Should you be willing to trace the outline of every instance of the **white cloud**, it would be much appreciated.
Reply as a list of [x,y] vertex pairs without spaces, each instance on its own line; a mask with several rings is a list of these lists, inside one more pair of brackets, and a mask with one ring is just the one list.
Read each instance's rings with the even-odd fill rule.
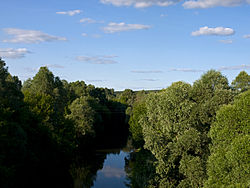
[[10,58],[15,59],[26,57],[24,56],[28,53],[31,53],[25,48],[20,48],[16,49],[10,48],[0,48],[0,57],[6,58]]
[[162,73],[162,71],[158,70],[133,70],[130,72],[135,73],[140,73],[144,74],[157,73]]
[[58,41],[63,41],[68,40],[64,37],[59,37],[47,34],[40,31],[34,30],[26,30],[14,28],[5,28],[4,31],[6,34],[14,36],[10,39],[6,39],[2,41],[4,42],[15,43],[36,43],[45,42]]
[[159,6],[164,7],[175,4],[176,3],[182,0],[100,0],[101,3],[106,4],[111,4],[115,6],[134,6],[136,8],[144,8],[152,6]]
[[229,70],[239,70],[246,69],[250,69],[250,65],[247,65],[243,64],[243,65],[229,66],[220,67],[218,70],[220,71]]
[[167,17],[169,15],[165,14],[161,14],[160,17]]
[[[243,65],[229,66],[223,66],[219,68],[215,69],[219,71],[232,70],[239,70],[250,69],[250,65],[249,65],[241,64]],[[170,71],[185,72],[194,72],[192,73],[199,72],[205,72],[205,70],[198,69],[184,68],[172,68],[174,69],[170,69]]]
[[229,39],[225,40],[219,40],[219,42],[226,44],[232,44],[233,42],[233,40]]
[[56,12],[56,14],[60,14],[65,15],[73,16],[77,14],[79,14],[83,11],[79,10],[70,10],[72,11],[68,11]]
[[64,66],[57,64],[48,64],[44,66],[47,66],[45,67],[52,68],[57,68],[61,69],[66,68]]
[[105,177],[112,178],[118,178],[125,177],[126,174],[122,168],[117,168],[109,166],[105,166],[100,172],[104,174]]
[[90,35],[86,33],[85,33],[80,34],[84,37],[89,37],[96,38],[100,38],[101,36],[102,35],[96,34],[90,34]]
[[119,23],[116,23],[112,22],[110,23],[105,27],[103,29],[105,33],[113,33],[127,31],[134,30],[138,30],[147,29],[151,28],[151,26],[139,24],[127,24],[123,22]]
[[118,62],[113,59],[114,58],[117,56],[79,56],[75,58],[77,59],[75,60],[79,61],[93,64],[115,64]]
[[183,68],[174,68],[169,71],[183,72],[205,72],[203,70],[197,69]]
[[97,23],[97,21],[93,19],[89,18],[83,18],[79,21],[82,23],[86,23],[89,24],[93,23]]
[[42,65],[36,68],[28,67],[23,68],[28,72],[32,73],[37,72],[39,71],[40,67],[44,67],[44,66],[48,68],[56,68],[61,69],[66,68],[64,66],[57,64],[45,64],[47,65]]
[[[115,6],[133,6],[136,8],[144,8],[154,6],[160,6],[164,7],[172,5],[185,0],[100,0],[101,3],[106,4],[111,4]],[[236,6],[244,4],[250,4],[250,0],[187,0],[187,1],[183,3],[183,7],[188,9],[197,8],[210,8],[219,6],[228,7]]]
[[226,36],[232,35],[236,32],[234,30],[230,28],[218,27],[214,28],[210,28],[206,26],[204,27],[202,27],[197,31],[192,32],[192,36],[208,35]]
[[250,38],[250,34],[246,35],[244,35],[243,38]]
[[87,37],[89,35],[87,33],[83,33],[81,34],[83,37]]
[[140,79],[140,80],[145,81],[154,82],[160,80],[158,79],[153,79],[148,78],[144,79]]
[[104,82],[108,80],[87,80],[85,81],[92,82]]
[[183,7],[188,9],[197,8],[210,8],[220,6],[225,7],[229,7],[236,6],[247,3],[250,4],[250,0],[188,0],[190,1],[186,1],[183,5]]
[[116,55],[105,55],[101,57],[105,58],[115,58],[119,56]]

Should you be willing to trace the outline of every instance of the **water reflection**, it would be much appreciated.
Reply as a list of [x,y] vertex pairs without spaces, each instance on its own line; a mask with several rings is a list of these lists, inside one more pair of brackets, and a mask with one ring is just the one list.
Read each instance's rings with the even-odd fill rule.
[[122,188],[126,187],[125,183],[126,179],[126,174],[124,169],[125,163],[125,157],[128,156],[128,153],[121,151],[119,153],[115,152],[107,154],[107,157],[105,161],[102,169],[98,171],[96,180],[94,183],[94,184],[93,188],[103,188],[105,187],[110,188],[114,187],[115,188]]
[[117,168],[110,166],[106,166],[99,172],[102,173],[105,177],[110,178],[120,178],[125,177],[126,173],[125,174],[124,169]]
[[103,164],[106,157],[106,154],[97,154],[93,152],[89,152],[84,155],[78,156],[74,162],[71,166],[71,170],[70,170],[72,178],[73,178],[74,182],[74,188],[89,188],[93,186],[94,182],[96,179],[97,172],[98,170],[103,168]]
[[126,187],[125,183],[126,179],[126,173],[124,168],[125,166],[125,159],[129,154],[128,152],[124,152],[119,149],[111,149],[107,150],[101,150],[90,153],[86,153],[85,155],[82,155],[75,160],[74,164],[72,164],[70,172],[74,180],[74,188],[91,188],[89,187],[98,188],[106,188],[104,187],[110,188],[114,187],[115,188],[122,188]]

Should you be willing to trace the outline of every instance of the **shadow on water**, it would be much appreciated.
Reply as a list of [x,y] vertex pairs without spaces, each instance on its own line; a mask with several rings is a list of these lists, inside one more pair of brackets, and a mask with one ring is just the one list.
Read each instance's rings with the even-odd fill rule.
[[92,187],[96,188],[103,187],[114,187],[118,188],[121,187],[125,187],[124,181],[126,176],[124,168],[125,164],[125,158],[128,154],[126,152],[122,151],[126,146],[128,135],[124,134],[124,130],[120,130],[120,135],[114,128],[111,132],[109,128],[109,134],[96,141],[95,146],[88,149],[84,149],[79,152],[76,156],[72,165],[71,166],[70,173],[73,179],[74,183],[74,188],[88,188]]
[[[34,187],[38,188],[43,187],[78,188],[90,188],[92,187],[97,188],[101,187],[103,188],[107,187],[111,188],[114,187],[116,188],[125,187],[125,182],[126,174],[124,169],[125,163],[125,158],[128,154],[129,149],[124,149],[126,145],[128,136],[126,126],[122,130],[120,125],[116,127],[113,125],[106,130],[105,136],[99,136],[99,139],[93,143],[89,144],[73,154],[73,158],[63,158],[61,154],[56,152],[52,152],[41,154],[45,156],[39,156],[44,160],[41,162],[37,161],[34,165],[28,161],[24,168],[19,171],[23,172],[16,177],[13,184],[23,188]],[[6,186],[9,187],[17,187],[15,186]],[[55,156],[51,156],[55,154]]]

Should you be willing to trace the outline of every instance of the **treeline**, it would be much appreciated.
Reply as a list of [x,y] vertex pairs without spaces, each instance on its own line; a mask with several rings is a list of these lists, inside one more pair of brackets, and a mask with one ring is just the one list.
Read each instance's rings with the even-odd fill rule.
[[19,187],[91,187],[95,179],[97,170],[102,168],[106,155],[96,156],[93,150],[114,147],[119,147],[126,142],[127,136],[129,130],[135,149],[126,160],[126,165],[125,169],[128,175],[129,182],[128,186],[136,188],[179,187],[249,187],[249,153],[250,149],[249,138],[250,124],[249,120],[250,102],[250,76],[243,70],[230,85],[226,77],[219,72],[212,70],[206,73],[192,85],[184,82],[176,82],[167,88],[160,91],[141,91],[135,92],[129,89],[122,92],[116,92],[112,89],[102,88],[97,88],[82,81],[68,82],[57,77],[46,67],[41,67],[36,75],[22,84],[16,76],[10,75],[4,61],[0,59],[0,188]]
[[220,187],[250,187],[250,165],[249,160],[250,142],[250,76],[243,70],[229,86],[227,78],[217,71],[211,70],[206,73],[198,80],[191,85],[184,82],[176,82],[167,88],[160,91],[147,94],[142,91],[132,95],[130,92],[130,98],[133,102],[129,110],[130,116],[129,125],[134,145],[137,149],[126,159],[126,169],[130,182],[130,187],[139,188],[145,187],[176,188]]
[[[52,72],[46,67],[41,67],[37,74],[31,79],[26,80],[22,85],[20,80],[15,76],[10,75],[4,61],[0,59],[0,187],[73,187],[72,176],[85,176],[89,183],[87,187],[91,186],[96,172],[102,165],[104,158],[97,162],[86,164],[94,169],[87,172],[80,169],[80,173],[78,166],[86,163],[84,158],[94,158],[91,152],[96,149],[108,146],[115,147],[126,140],[128,129],[125,111],[127,107],[119,101],[113,89],[101,88],[97,88],[92,85],[87,85],[82,81],[78,81],[69,83],[66,81],[54,76]],[[78,169],[72,169],[76,165]],[[76,179],[80,177],[73,177]]]

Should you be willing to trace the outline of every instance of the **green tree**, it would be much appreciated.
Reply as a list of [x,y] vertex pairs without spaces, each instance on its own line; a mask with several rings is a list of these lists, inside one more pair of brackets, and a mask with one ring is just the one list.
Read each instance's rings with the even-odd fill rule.
[[34,79],[29,79],[24,83],[24,87],[22,89],[24,96],[24,102],[28,105],[29,109],[36,117],[40,121],[42,126],[46,126],[49,130],[55,140],[61,147],[65,147],[64,151],[68,152],[72,151],[75,145],[74,139],[75,137],[74,127],[70,121],[65,119],[64,115],[67,108],[68,102],[68,98],[67,91],[64,87],[63,83],[59,77],[55,77],[51,71],[46,67],[41,67],[38,72],[33,78]]
[[243,92],[249,89],[250,87],[250,75],[248,75],[248,73],[244,71],[241,71],[238,75],[232,82],[232,87],[237,90],[241,90],[239,91]]
[[136,147],[143,147],[144,143],[143,135],[142,130],[142,119],[145,115],[146,111],[146,107],[145,103],[141,102],[141,103],[134,105],[132,112],[132,114],[129,121],[129,126],[130,124],[129,131],[131,132],[133,141],[133,145]]
[[17,168],[24,162],[25,157],[27,150],[26,143],[27,145],[27,136],[24,130],[20,125],[22,108],[24,103],[22,102],[23,96],[20,90],[21,88],[21,83],[17,77],[13,77],[9,74],[8,70],[4,61],[0,57],[0,186],[7,187],[12,186],[11,179],[15,177]]
[[128,157],[125,158],[125,170],[127,174],[128,183],[128,187],[135,188],[144,188],[155,187],[153,186],[158,184],[155,181],[155,175],[156,177],[155,171],[155,167],[154,165],[155,159],[151,152],[147,150],[143,149],[139,149],[141,150],[131,152]]
[[66,89],[68,97],[68,102],[71,103],[77,98],[82,97],[80,96],[85,96],[89,95],[87,93],[87,86],[84,81],[79,81],[67,83],[67,81],[62,81],[64,82],[63,84],[65,89]]
[[152,152],[157,160],[156,165],[156,171],[159,176],[159,187],[202,187],[206,179],[206,164],[209,153],[209,143],[208,132],[212,123],[215,119],[216,112],[222,105],[230,103],[235,95],[229,87],[227,79],[219,72],[212,70],[206,73],[198,80],[192,86],[182,82],[173,83],[170,87],[158,93],[149,94],[146,101],[146,113],[142,120],[142,129],[145,142],[144,147]]
[[233,100],[234,94],[230,88],[227,78],[224,76],[219,72],[214,70],[211,70],[206,73],[202,75],[202,77],[198,80],[194,82],[192,90],[192,100],[193,100],[197,103],[197,107],[193,112],[193,116],[197,118],[198,118],[198,127],[206,129],[207,132],[208,131],[212,122],[215,120],[216,111],[220,108],[221,105],[230,103]]
[[91,106],[90,106],[88,97],[80,97],[73,101],[71,105],[69,107],[70,113],[71,114],[67,115],[67,118],[74,121],[75,122],[75,126],[76,132],[78,138],[83,136],[88,135],[95,136],[94,124],[95,122],[95,112]]
[[133,104],[135,99],[135,95],[134,91],[133,91],[130,89],[125,89],[119,96],[119,102],[123,103],[121,104],[127,104],[125,105],[132,106]]
[[132,110],[131,115],[129,121],[129,130],[132,135],[133,143],[134,146],[138,148],[139,147],[143,147],[144,143],[143,135],[142,130],[142,118],[145,116],[146,112],[146,105],[145,103],[146,95],[145,91],[140,91],[136,93],[136,96],[135,101],[132,107]]
[[208,165],[208,179],[206,183],[206,187],[249,187],[250,185],[249,177],[250,171],[249,155],[250,147],[249,141],[250,139],[249,132],[250,134],[250,122],[249,118],[250,114],[250,90],[236,97],[234,103],[222,107],[217,113],[215,122],[212,126],[210,130],[209,134],[212,140],[211,151],[211,156],[209,156]]
[[[184,184],[189,186],[198,187],[202,185],[202,181],[199,179],[204,179],[204,169],[201,163],[202,151],[202,143],[201,134],[194,127],[195,124],[190,117],[191,112],[196,105],[191,99],[190,95],[192,87],[188,84],[181,82],[174,83],[165,90],[156,94],[150,94],[146,101],[147,112],[146,116],[143,120],[143,132],[145,143],[145,148],[150,150],[157,159],[156,172],[160,176],[159,183],[159,187],[182,187]],[[198,161],[200,163],[191,162],[194,160]],[[191,171],[195,171],[196,173],[192,175]]]
[[[32,80],[33,81],[28,80],[29,83],[31,82],[31,84],[28,84],[27,85],[31,92],[35,93],[39,93],[48,94],[52,96],[53,94],[54,89],[55,87],[55,83],[54,85],[55,79],[53,73],[46,67],[41,67],[38,72],[34,77]],[[24,91],[27,88],[23,88]]]

